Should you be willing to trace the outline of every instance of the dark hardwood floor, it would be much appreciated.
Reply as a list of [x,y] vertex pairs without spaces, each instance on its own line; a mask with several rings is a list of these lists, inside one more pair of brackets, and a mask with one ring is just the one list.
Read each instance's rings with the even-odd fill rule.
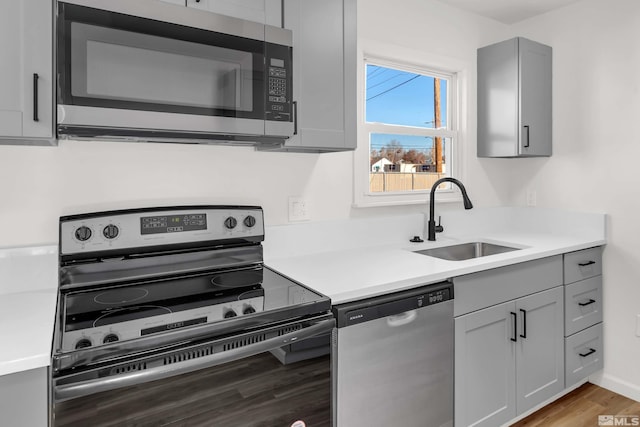
[[296,421],[303,419],[308,427],[329,427],[331,422],[330,405],[331,394],[330,381],[330,360],[327,356],[283,366],[271,353],[264,353],[249,358],[207,369],[145,384],[96,394],[57,404],[54,427],[123,427],[155,427],[159,426],[178,427],[289,427]]
[[[596,427],[600,425],[636,425],[634,419],[640,421],[640,403],[590,383],[587,383],[515,424],[511,427],[538,427],[542,426],[565,427]],[[599,416],[618,416],[614,422],[626,422],[626,424],[611,424],[599,423]],[[624,421],[618,421],[624,416],[634,416],[638,418],[628,418]]]

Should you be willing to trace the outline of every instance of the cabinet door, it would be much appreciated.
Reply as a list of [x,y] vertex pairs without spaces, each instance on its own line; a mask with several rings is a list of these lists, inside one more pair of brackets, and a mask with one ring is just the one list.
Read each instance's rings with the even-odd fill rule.
[[52,2],[48,0],[14,0],[0,2],[0,50],[2,57],[0,64],[0,125],[0,137],[20,137],[51,138],[53,134],[52,112],[53,108],[52,73]]
[[469,426],[495,426],[502,425],[516,416],[515,380],[515,347],[512,340],[515,336],[515,302],[507,302],[455,318],[455,423],[456,427]]
[[356,58],[355,49],[356,16],[354,0],[284,0],[284,27],[293,30],[293,69],[294,75],[293,98],[296,103],[296,126],[297,132],[286,144],[287,148],[316,148],[320,151],[355,149],[355,99]]
[[48,427],[48,413],[49,401],[47,392],[48,388],[48,369],[43,367],[26,371],[0,376],[0,413],[2,417],[2,425],[13,426]]
[[551,155],[552,149],[552,56],[550,47],[522,38],[518,38],[519,42],[520,104],[520,122],[519,155],[530,156]]
[[186,0],[187,6],[229,16],[275,26],[281,26],[281,7],[280,0]]
[[518,316],[518,334],[516,346],[517,406],[518,413],[522,413],[562,391],[564,387],[564,344],[563,287],[558,287],[526,297],[516,300],[516,308]]

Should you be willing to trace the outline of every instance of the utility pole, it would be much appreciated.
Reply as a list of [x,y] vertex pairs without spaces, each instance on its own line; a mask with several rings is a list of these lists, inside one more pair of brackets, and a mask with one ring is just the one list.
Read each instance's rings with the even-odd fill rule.
[[[440,78],[434,78],[434,127],[437,129],[441,127],[441,108],[440,85]],[[443,156],[442,137],[434,137],[434,159],[436,166],[436,173],[442,173]]]

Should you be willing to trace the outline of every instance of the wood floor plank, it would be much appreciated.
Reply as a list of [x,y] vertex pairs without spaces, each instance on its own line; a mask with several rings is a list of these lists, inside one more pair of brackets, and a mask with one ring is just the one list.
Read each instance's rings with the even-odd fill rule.
[[516,423],[511,427],[597,427],[599,415],[640,416],[640,403],[590,383],[586,383],[563,397]]

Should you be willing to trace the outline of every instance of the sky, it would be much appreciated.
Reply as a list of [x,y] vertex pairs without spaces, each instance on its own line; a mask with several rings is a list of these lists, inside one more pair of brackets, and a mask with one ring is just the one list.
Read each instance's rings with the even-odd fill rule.
[[[367,64],[366,104],[366,121],[371,122],[379,122],[399,125],[434,128],[434,115],[433,94],[434,90],[433,77],[392,69],[371,64]],[[373,134],[371,138],[371,149],[379,149],[394,139],[398,141],[407,149],[418,149],[427,150],[432,148],[432,138],[397,135]],[[446,107],[447,81],[441,79],[441,103],[442,111],[441,116],[442,126],[446,126]]]

